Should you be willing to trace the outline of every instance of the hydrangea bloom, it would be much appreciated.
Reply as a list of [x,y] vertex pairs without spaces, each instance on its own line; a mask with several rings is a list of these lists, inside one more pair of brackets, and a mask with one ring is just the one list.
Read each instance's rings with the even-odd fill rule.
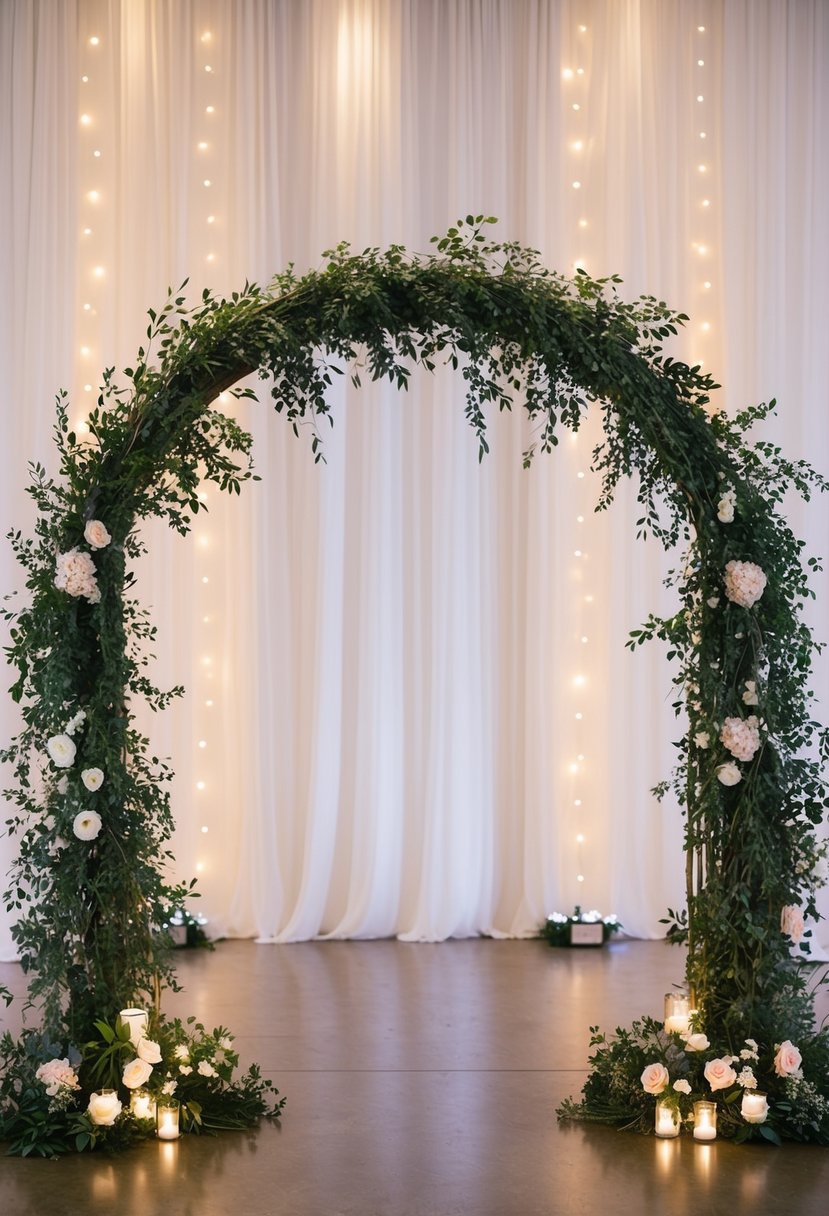
[[761,598],[767,583],[767,578],[761,567],[754,563],[730,560],[725,567],[725,591],[729,600],[745,608],[750,608]]
[[56,560],[56,573],[54,581],[55,587],[74,597],[84,597],[91,603],[98,603],[101,597],[97,582],[95,565],[91,555],[75,547],[64,553],[58,554]]
[[749,761],[753,758],[760,745],[759,723],[756,715],[752,715],[746,719],[731,717],[725,719],[720,734],[720,740],[732,755],[738,760]]

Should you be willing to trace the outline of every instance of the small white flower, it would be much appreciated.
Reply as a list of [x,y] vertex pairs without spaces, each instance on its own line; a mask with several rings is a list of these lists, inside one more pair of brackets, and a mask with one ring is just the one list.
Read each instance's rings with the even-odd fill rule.
[[715,609],[719,606],[720,600],[719,596],[715,595],[708,598],[706,602],[710,608]]
[[679,1079],[673,1083],[673,1089],[677,1092],[682,1093],[687,1095],[691,1093],[691,1086],[687,1079]]
[[723,523],[728,523],[733,522],[735,514],[736,498],[736,494],[734,490],[727,490],[718,503],[718,520]]
[[710,1043],[706,1035],[700,1032],[689,1032],[682,1035],[686,1052],[701,1052],[710,1049]]
[[205,1077],[215,1077],[219,1075],[213,1065],[208,1060],[203,1060],[198,1063],[197,1070],[199,1074]]
[[182,1075],[187,1076],[191,1074],[193,1070],[191,1066],[186,1064],[179,1065],[179,1073]]
[[757,1080],[753,1071],[749,1066],[744,1066],[737,1076],[737,1084],[745,1089],[757,1089]]
[[104,773],[100,768],[94,767],[88,769],[84,769],[81,774],[83,783],[87,790],[93,792],[99,789],[103,783],[104,779]]
[[95,839],[100,832],[102,827],[102,821],[100,816],[94,811],[83,811],[76,816],[73,822],[73,830],[76,837],[81,840],[88,841]]
[[742,695],[742,701],[747,706],[756,706],[760,703],[756,689],[756,682],[752,680],[745,681],[745,690]]
[[68,735],[72,736],[83,724],[86,719],[86,715],[85,711],[80,709],[67,724],[65,730]]
[[111,541],[111,536],[102,522],[98,520],[89,520],[86,524],[84,531],[84,538],[91,548],[100,549],[106,547]]
[[717,778],[724,786],[734,786],[742,780],[742,775],[737,765],[731,761],[717,767]]
[[165,1082],[162,1087],[162,1093],[169,1095],[173,1094],[177,1087],[177,1081],[172,1079]]
[[233,1043],[234,1039],[232,1035],[222,1037],[219,1041],[219,1046],[225,1051],[231,1051],[233,1047]]
[[76,747],[73,741],[67,734],[61,733],[49,738],[46,745],[49,755],[56,767],[61,768],[70,768],[74,762],[76,754]]
[[146,1038],[139,1039],[136,1050],[138,1057],[142,1060],[152,1065],[160,1063],[162,1059],[161,1050],[159,1044]]
[[710,740],[708,732],[703,731],[695,734],[694,738],[694,742],[697,747],[703,750],[707,749],[709,746]]
[[175,1047],[174,1052],[175,1058],[186,1062],[189,1060],[189,1049],[187,1045],[183,1044],[180,1044]]
[[62,795],[62,796],[66,794],[68,789],[68,777],[65,773],[56,783],[55,787],[58,794]]

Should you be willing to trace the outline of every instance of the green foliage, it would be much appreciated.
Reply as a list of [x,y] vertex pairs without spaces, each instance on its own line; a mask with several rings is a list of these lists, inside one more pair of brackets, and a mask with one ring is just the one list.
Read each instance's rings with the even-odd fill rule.
[[[636,530],[688,549],[672,581],[680,600],[675,616],[647,621],[630,644],[660,637],[677,663],[675,708],[690,724],[670,786],[685,808],[686,909],[669,914],[671,936],[688,944],[688,981],[711,1039],[804,1040],[813,1022],[808,972],[791,960],[791,939],[780,930],[784,908],[816,918],[816,874],[826,851],[816,835],[829,802],[820,767],[829,757],[829,736],[811,717],[809,674],[815,643],[801,616],[812,568],[777,508],[790,490],[807,497],[826,485],[805,463],[787,461],[772,443],[748,444],[746,433],[775,403],[745,411],[732,421],[712,410],[712,377],[665,354],[663,345],[687,319],[651,296],[627,303],[618,296],[616,277],[566,279],[542,267],[536,251],[485,239],[491,217],[468,216],[436,241],[433,256],[411,256],[399,246],[353,253],[346,244],[327,252],[323,268],[299,277],[291,266],[264,290],[252,284],[223,301],[206,293],[191,311],[179,291],[150,319],[146,344],[120,380],[107,368],[87,436],[71,433],[64,397],[57,404],[58,474],[33,465],[31,492],[39,513],[33,538],[13,531],[11,543],[26,572],[27,603],[10,617],[9,660],[19,673],[11,694],[21,704],[24,728],[2,755],[14,771],[9,828],[20,846],[4,901],[18,919],[13,933],[47,1034],[88,1042],[100,1013],[159,998],[162,986],[175,983],[164,919],[192,893],[164,877],[173,822],[166,788],[171,772],[135,727],[131,708],[140,697],[160,711],[181,689],[158,690],[146,671],[156,629],[133,596],[132,562],[142,551],[139,524],[156,515],[184,534],[202,509],[197,488],[204,479],[233,494],[252,476],[250,436],[213,405],[221,393],[252,372],[267,380],[275,406],[297,434],[306,429],[315,461],[324,459],[323,426],[331,423],[327,389],[344,372],[408,387],[413,366],[458,368],[466,386],[465,412],[483,457],[487,450],[487,411],[521,405],[533,427],[524,463],[556,446],[561,426],[576,432],[588,407],[600,409],[605,432],[592,461],[604,478],[598,509],[606,508],[621,477],[635,476],[641,511]],[[728,598],[724,578],[731,560],[761,568],[768,585],[750,607]],[[728,720],[747,730],[755,717],[758,745],[749,759],[735,759],[720,736]],[[72,554],[87,580],[86,591],[56,586],[56,565]],[[49,755],[50,740],[65,735],[77,754],[63,768]],[[84,534],[94,520],[112,539],[96,546]],[[100,769],[104,783],[91,790],[83,774]],[[723,764],[740,779],[724,785]]]

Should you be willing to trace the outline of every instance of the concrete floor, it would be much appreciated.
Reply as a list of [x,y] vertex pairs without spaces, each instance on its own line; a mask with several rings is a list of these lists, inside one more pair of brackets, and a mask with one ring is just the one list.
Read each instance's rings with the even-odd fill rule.
[[[476,940],[428,946],[393,941],[308,943],[277,947],[230,941],[209,952],[181,952],[179,971],[186,992],[165,999],[165,1010],[232,1028],[245,1063],[256,1059],[289,1098],[282,1123],[213,1138],[188,1137],[175,1144],[148,1143],[116,1159],[90,1155],[50,1162],[0,1158],[1,1216],[226,1216],[624,1216],[742,1216],[824,1216],[829,1210],[829,1150],[800,1146],[772,1147],[665,1142],[599,1127],[557,1125],[554,1111],[561,1099],[578,1091],[583,1080],[590,1024],[611,1028],[647,1012],[659,1015],[664,991],[683,976],[681,954],[662,943],[617,942],[602,950],[552,950],[538,942]],[[4,965],[0,980],[23,992],[21,969]],[[4,1022],[17,1030],[18,1001]]]

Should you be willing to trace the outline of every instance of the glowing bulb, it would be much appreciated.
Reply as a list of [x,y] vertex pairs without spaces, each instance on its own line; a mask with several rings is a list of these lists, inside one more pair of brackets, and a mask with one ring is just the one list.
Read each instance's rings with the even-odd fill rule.
[[215,216],[210,214],[207,218],[207,223],[212,225],[215,221]]
[[208,143],[205,141],[200,141],[197,146],[200,151],[205,151],[208,147]]
[[212,33],[209,31],[205,31],[201,36],[201,43],[209,43],[212,39]]
[[91,354],[89,346],[82,346],[80,349],[80,354],[85,357],[87,357]]
[[580,218],[578,222],[578,226],[583,229],[588,226],[588,222],[586,218]]
[[84,421],[80,421],[77,425],[77,429],[79,433],[85,434],[89,432],[89,428],[88,424]]
[[577,834],[576,839],[577,843],[581,844],[584,843],[585,838],[583,834]]
[[698,32],[702,33],[705,32],[706,27],[703,25],[699,25],[697,28]]
[[583,140],[577,140],[572,143],[571,147],[575,151],[581,151],[583,148]]
[[580,515],[576,517],[576,519],[577,523],[581,523],[580,524],[584,522],[584,515]]
[[588,603],[593,603],[595,597],[591,594],[585,596],[585,602]]
[[92,234],[92,229],[89,227],[85,227],[83,230],[83,234],[84,236],[88,236]]
[[585,473],[582,471],[578,471],[577,473],[577,477],[578,479],[582,479],[585,477]]
[[92,124],[92,119],[90,115],[86,113],[82,113],[80,117],[80,123],[84,126],[88,126]]
[[571,774],[575,774],[578,773],[578,764],[572,763],[568,766]]
[[710,331],[711,326],[709,322],[704,322],[701,327],[704,332],[706,332]]
[[575,715],[575,719],[579,721],[583,720],[583,713],[579,712],[578,711]]
[[198,747],[201,749],[205,749],[207,746],[207,742],[204,740],[199,740],[198,743]]
[[587,32],[587,28],[589,28],[585,25],[579,25],[579,32],[583,33]]
[[574,802],[574,806],[579,807],[583,804],[581,799],[575,799]]
[[585,684],[586,680],[585,675],[580,674],[573,677],[573,685],[576,687],[581,687]]
[[587,635],[583,635],[580,640],[582,644],[587,644],[589,640]]
[[203,781],[198,781],[196,784],[196,788],[201,791],[205,789],[205,782]]
[[700,102],[700,103],[704,101],[704,95],[697,95],[696,101]]
[[212,699],[207,699],[204,704],[208,707],[213,707],[214,703]]
[[577,881],[581,883],[585,882],[584,881],[584,877],[582,874],[578,874],[577,877]]
[[584,761],[585,757],[582,753],[577,755],[577,760],[581,762]]
[[209,830],[208,826],[207,825],[203,825],[201,829],[202,834],[207,834]]
[[93,153],[93,157],[98,158],[100,158],[102,154],[100,150],[94,150]]
[[571,108],[575,111],[579,111],[581,107],[578,103],[573,103]]
[[578,70],[577,68],[577,75],[579,76],[583,76],[584,74],[584,70],[583,68],[579,68]]
[[89,201],[93,203],[97,203],[99,201],[100,195],[97,190],[90,190],[87,196]]
[[211,253],[209,253],[206,257],[206,262],[211,263],[215,261],[215,254]]
[[707,171],[707,167],[705,164],[702,164],[698,165],[698,170],[700,173],[704,173]]
[[210,619],[209,615],[205,615],[202,619],[205,624],[209,623]]
[[83,387],[85,392],[92,392],[93,387],[91,383],[86,383]]
[[582,557],[583,554],[581,549],[577,549],[575,550],[574,551],[574,556],[578,558]]
[[702,202],[702,206],[707,209],[710,205],[710,200],[708,199],[703,199]]
[[706,289],[710,289],[712,285],[710,281],[705,281],[702,286]]
[[207,502],[207,493],[204,491],[200,491],[197,496],[198,497],[198,501],[203,502]]
[[83,310],[89,312],[87,311],[91,311],[91,305],[88,303],[84,303],[83,306]]
[[572,188],[576,190],[580,189],[582,184],[580,181],[573,181],[572,184]]
[[209,188],[212,184],[210,179],[204,179],[203,184],[204,188]]
[[703,131],[699,133],[699,138],[703,140],[707,138],[706,132]]
[[697,248],[699,255],[703,256],[707,254],[708,250],[704,244],[700,244]]
[[701,67],[704,66],[704,60],[698,58],[697,65]]
[[206,113],[211,115],[215,113],[215,107],[212,105],[208,105],[205,110]]
[[195,868],[197,873],[203,872],[204,868],[204,864],[201,862],[197,862]]
[[213,70],[211,65],[205,65],[204,69],[206,73],[212,73]]
[[100,44],[100,40],[98,36],[93,36],[89,38],[89,45],[96,48]]
[[562,78],[566,80],[572,79],[574,74],[572,68],[565,68],[562,72]]
[[88,83],[89,79],[88,75],[83,75],[81,78],[81,82],[84,83]]
[[99,279],[104,277],[106,272],[104,267],[99,265],[93,268],[93,276]]
[[207,584],[209,581],[209,577],[207,576],[203,576],[201,580],[203,584]]

